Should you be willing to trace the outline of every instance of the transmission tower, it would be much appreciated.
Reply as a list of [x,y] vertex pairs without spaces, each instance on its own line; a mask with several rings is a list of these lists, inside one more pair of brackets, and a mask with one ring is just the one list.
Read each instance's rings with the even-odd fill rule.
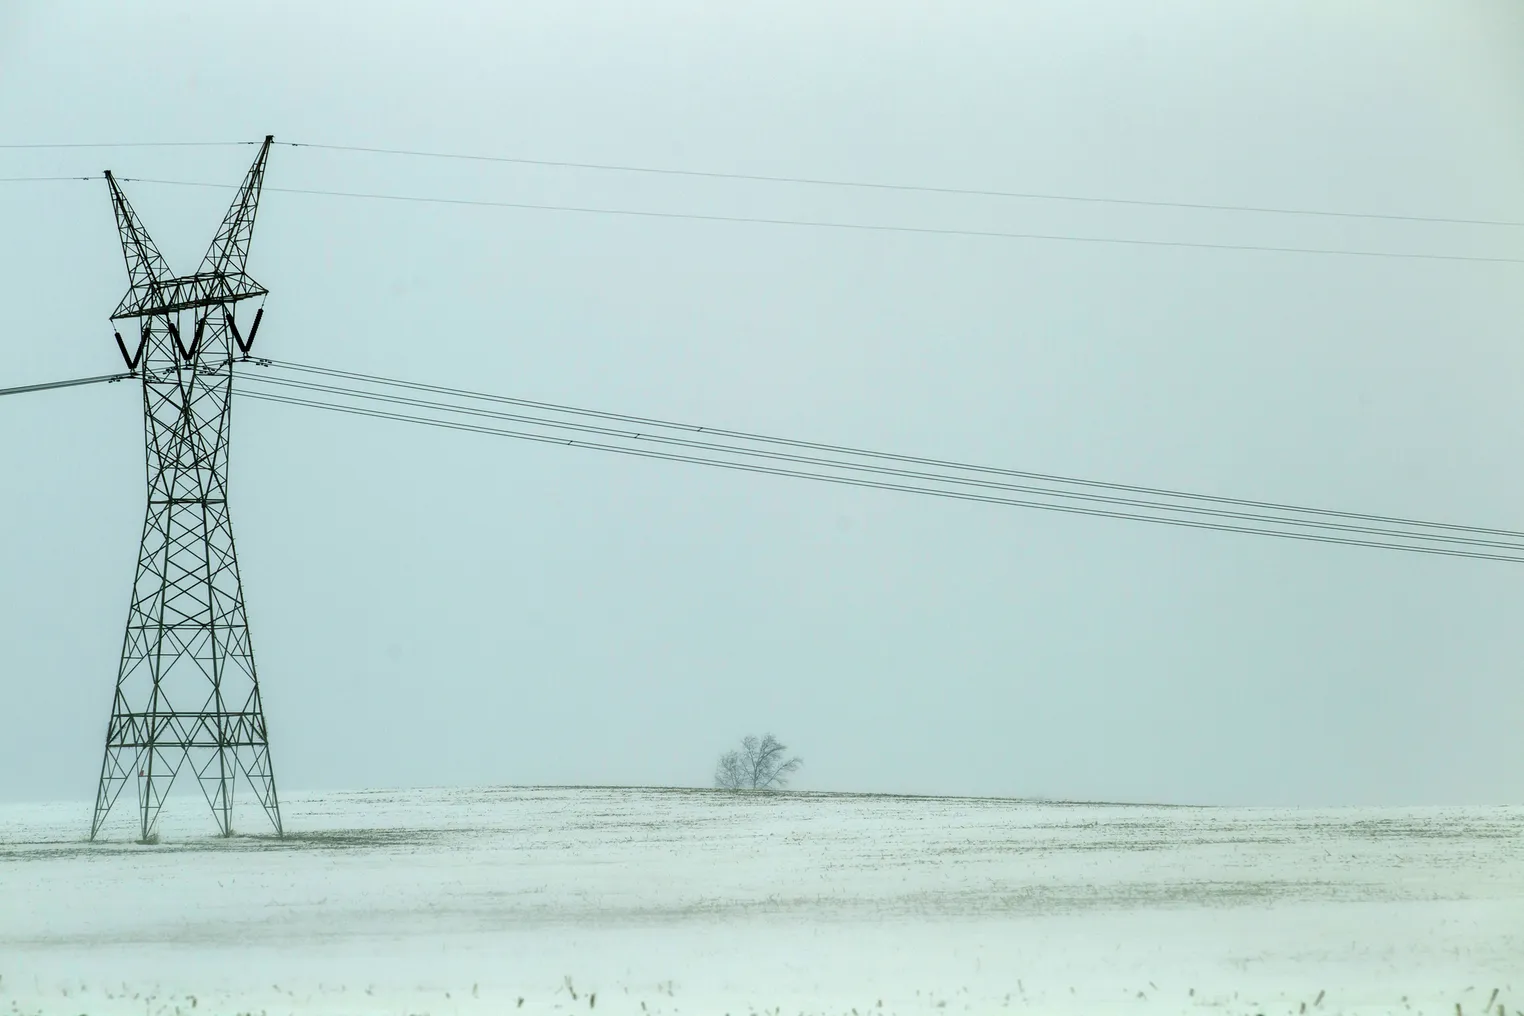
[[135,350],[116,333],[116,340],[127,367],[141,376],[147,453],[147,508],[91,831],[94,840],[126,783],[136,780],[142,840],[154,837],[160,809],[178,774],[188,767],[210,805],[222,836],[231,836],[235,784],[242,773],[279,835],[282,828],[265,722],[227,502],[231,384],[235,359],[248,353],[264,311],[260,307],[245,339],[235,323],[236,304],[268,293],[245,272],[254,221],[272,138],[266,138],[196,273],[175,278],[110,172],[106,176],[130,281],[129,291],[111,316],[113,322],[134,322]]

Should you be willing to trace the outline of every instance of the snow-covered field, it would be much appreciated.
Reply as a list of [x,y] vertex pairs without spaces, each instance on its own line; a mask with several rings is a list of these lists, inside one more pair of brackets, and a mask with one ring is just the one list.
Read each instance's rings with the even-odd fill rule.
[[291,795],[284,803],[288,837],[207,838],[212,822],[191,789],[171,798],[156,848],[131,843],[131,801],[124,798],[107,842],[84,843],[88,805],[0,806],[0,1012],[95,1013],[663,1013],[1222,1012],[1251,1014],[1369,1012],[1524,1016],[1524,808],[1262,810],[1039,804],[992,800],[831,795],[730,796],[707,791],[507,788]]

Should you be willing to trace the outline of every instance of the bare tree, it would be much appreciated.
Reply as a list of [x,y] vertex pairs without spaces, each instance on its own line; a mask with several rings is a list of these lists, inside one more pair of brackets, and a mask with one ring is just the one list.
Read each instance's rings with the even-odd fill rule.
[[738,790],[749,786],[747,768],[740,751],[731,750],[721,756],[717,765],[715,776],[715,787],[726,790]]
[[802,767],[803,761],[800,757],[785,758],[788,749],[771,734],[766,734],[760,739],[750,735],[743,738],[741,749],[729,751],[722,755],[717,765],[715,776],[715,787],[730,790],[778,790],[787,786],[788,776]]

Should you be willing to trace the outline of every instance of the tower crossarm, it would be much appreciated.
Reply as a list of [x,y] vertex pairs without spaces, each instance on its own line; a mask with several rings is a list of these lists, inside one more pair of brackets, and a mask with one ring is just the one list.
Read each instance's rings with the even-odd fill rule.
[[244,272],[229,274],[213,271],[175,278],[155,279],[130,289],[111,316],[112,320],[152,317],[197,308],[219,306],[266,295],[268,291]]

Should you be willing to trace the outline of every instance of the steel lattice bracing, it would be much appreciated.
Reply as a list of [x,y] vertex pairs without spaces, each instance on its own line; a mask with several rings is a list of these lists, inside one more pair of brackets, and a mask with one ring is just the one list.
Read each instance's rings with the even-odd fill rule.
[[234,786],[242,775],[279,835],[282,829],[266,728],[228,507],[228,446],[234,359],[246,346],[234,322],[235,302],[266,293],[244,272],[270,141],[267,137],[197,273],[175,278],[110,173],[107,177],[130,280],[129,291],[112,318],[137,321],[137,355],[129,359],[142,378],[147,456],[148,503],[91,832],[93,840],[126,784],[136,782],[141,836],[149,839],[171,785],[186,767],[197,781],[224,835],[231,835]]

